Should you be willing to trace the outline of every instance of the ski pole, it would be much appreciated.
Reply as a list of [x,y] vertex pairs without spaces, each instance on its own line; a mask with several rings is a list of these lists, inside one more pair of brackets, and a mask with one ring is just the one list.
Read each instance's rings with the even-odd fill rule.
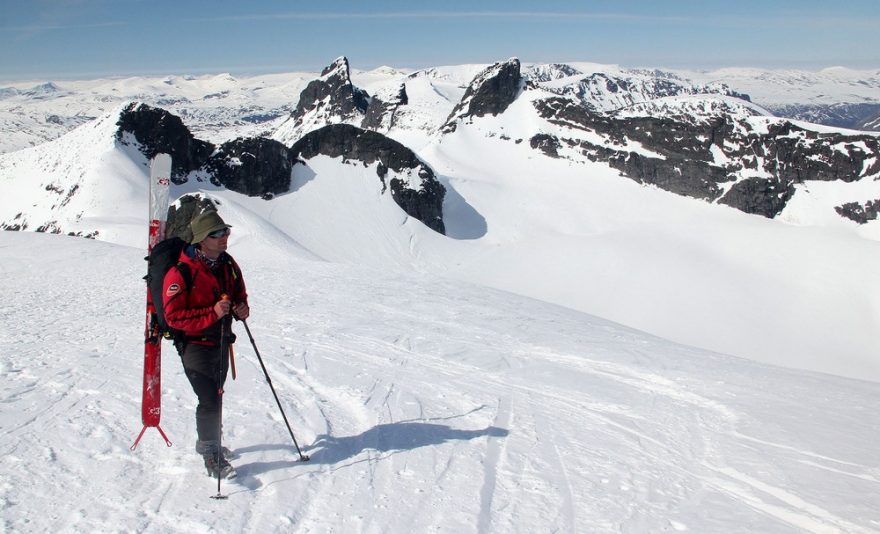
[[249,338],[265,376],[267,382],[273,394],[286,426],[298,453],[301,461],[308,461],[311,457],[303,454],[295,438],[288,420],[276,392],[260,354],[258,350],[253,337],[246,321],[244,320],[240,320],[244,325]]
[[[217,369],[216,382],[218,390],[218,398],[219,410],[217,423],[218,427],[218,433],[216,457],[217,481],[217,494],[210,498],[221,500],[228,498],[221,493],[222,457],[222,421],[224,366],[228,364],[226,353],[227,349],[227,335],[229,327],[229,315],[221,317],[220,358],[219,365]],[[222,300],[229,300],[224,294]]]

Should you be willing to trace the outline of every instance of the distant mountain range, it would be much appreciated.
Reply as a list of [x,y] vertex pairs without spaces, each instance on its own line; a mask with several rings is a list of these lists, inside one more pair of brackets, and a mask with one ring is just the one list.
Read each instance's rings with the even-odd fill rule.
[[[212,141],[222,141],[231,137],[260,135],[275,130],[277,120],[309,102],[300,102],[300,94],[306,85],[319,76],[315,73],[291,73],[237,78],[230,75],[146,77],[76,81],[25,82],[0,85],[0,128],[5,134],[0,141],[0,153],[9,152],[51,140],[124,102],[137,101],[164,108],[184,119],[195,134]],[[683,94],[726,94],[745,97],[776,116],[835,127],[880,132],[880,71],[857,71],[837,67],[820,71],[777,71],[750,69],[726,69],[710,72],[634,69],[588,63],[525,65],[523,71],[533,81],[581,99],[586,106],[599,110],[614,111],[645,100]],[[370,71],[351,71],[352,82],[372,96],[394,100],[394,88],[410,78],[429,77],[459,87],[467,86],[480,66],[430,68],[413,72],[384,67]]]
[[[842,349],[858,362],[876,357],[872,266],[880,236],[880,138],[878,134],[777,116],[770,110],[793,106],[869,106],[880,92],[877,75],[833,69],[814,74],[738,70],[703,73],[636,70],[582,63],[531,65],[512,58],[489,65],[459,65],[404,72],[390,67],[358,72],[341,56],[319,73],[283,74],[240,79],[230,76],[143,78],[13,85],[1,90],[0,117],[4,153],[0,154],[0,228],[83,236],[141,248],[145,240],[147,162],[159,151],[173,155],[172,228],[184,229],[194,206],[216,201],[259,254],[283,263],[294,257],[448,275],[585,311],[684,343],[787,365],[817,362]],[[839,336],[829,338],[822,330],[832,323]]]
[[[842,183],[831,199],[824,197],[814,209],[830,211],[861,224],[877,219],[880,195],[873,187],[848,188],[845,184],[868,183],[880,176],[880,141],[875,133],[841,129],[855,125],[874,126],[880,75],[834,69],[818,73],[733,70],[697,74],[582,64],[523,65],[515,58],[488,66],[473,65],[433,68],[407,73],[387,67],[353,74],[347,59],[341,56],[317,76],[302,74],[265,76],[239,80],[231,76],[140,78],[3,87],[0,114],[7,156],[0,160],[0,174],[8,170],[17,149],[46,142],[110,113],[118,127],[113,136],[124,144],[129,134],[148,158],[162,150],[174,156],[176,180],[183,184],[192,176],[250,195],[269,197],[288,191],[291,169],[304,150],[373,163],[433,180],[432,166],[418,155],[462,127],[481,137],[529,145],[536,154],[577,163],[600,162],[641,183],[770,218],[780,216],[792,200],[811,195],[808,183]],[[404,194],[403,179],[389,184],[405,210],[438,231],[443,229],[441,185],[429,187],[434,192]],[[51,213],[39,220],[15,208],[0,213],[0,227],[65,229]],[[776,117],[771,110],[784,110],[791,118]],[[739,89],[737,83],[749,87],[750,95]]]

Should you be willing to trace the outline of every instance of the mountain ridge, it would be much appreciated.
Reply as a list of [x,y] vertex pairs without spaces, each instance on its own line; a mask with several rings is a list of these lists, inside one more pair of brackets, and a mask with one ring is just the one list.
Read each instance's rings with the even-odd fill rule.
[[[877,218],[876,135],[777,119],[752,102],[726,94],[666,96],[613,112],[587,109],[576,95],[563,95],[541,86],[574,73],[554,68],[540,73],[547,82],[528,80],[520,63],[516,93],[496,92],[503,105],[455,119],[455,131],[441,132],[456,104],[469,99],[468,88],[492,87],[493,66],[434,69],[405,77],[406,99],[393,109],[381,106],[379,132],[361,128],[367,113],[358,112],[349,123],[316,124],[302,138],[314,137],[296,150],[272,137],[271,128],[258,135],[206,141],[189,128],[187,118],[153,107],[166,125],[155,131],[159,140],[183,139],[183,154],[204,142],[206,149],[173,180],[172,195],[198,194],[220,203],[239,233],[271,236],[256,242],[331,262],[364,264],[376,269],[438,273],[580,310],[687,344],[783,365],[826,371],[828,355],[841,352],[854,369],[876,355],[872,314],[875,282],[867,267],[874,264],[880,233]],[[7,228],[78,234],[133,246],[142,242],[147,161],[157,144],[145,151],[136,126],[119,133],[119,116],[130,104],[122,104],[115,111],[48,144],[0,156],[0,220]],[[402,86],[384,71],[346,80],[382,102]],[[749,215],[725,205],[731,198],[754,214]],[[213,80],[212,91],[232,82],[226,78]],[[747,296],[755,286],[768,288],[766,294]],[[840,337],[822,337],[828,323]],[[148,132],[163,121],[143,121]],[[323,106],[334,118],[334,99]],[[287,117],[265,123],[277,128]],[[395,182],[410,193],[395,193]],[[301,95],[308,79],[296,83]],[[170,85],[189,82],[170,78]]]

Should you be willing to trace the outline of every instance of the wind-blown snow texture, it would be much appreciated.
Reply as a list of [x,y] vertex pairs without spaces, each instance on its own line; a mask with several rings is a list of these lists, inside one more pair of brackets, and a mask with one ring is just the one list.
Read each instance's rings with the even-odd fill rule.
[[194,398],[173,354],[164,356],[163,426],[176,445],[169,449],[152,429],[135,453],[127,449],[139,427],[140,351],[139,315],[143,288],[131,282],[143,272],[142,250],[64,236],[0,233],[0,268],[8,281],[0,293],[0,364],[5,383],[2,395],[2,516],[4,531],[295,532],[870,532],[880,529],[880,468],[875,449],[880,413],[878,384],[771,367],[684,347],[560,307],[446,279],[290,258],[285,264],[264,261],[251,236],[233,239],[253,294],[251,328],[299,440],[312,461],[300,464],[250,346],[237,344],[238,380],[227,385],[225,441],[236,451],[239,479],[222,484],[226,502],[209,499],[217,491],[194,452]]
[[[0,372],[5,384],[0,393],[0,515],[3,531],[294,532],[880,532],[880,466],[875,449],[880,418],[880,278],[880,220],[860,225],[833,212],[843,201],[880,198],[877,180],[803,183],[777,219],[759,217],[638,184],[602,163],[551,158],[527,145],[536,128],[553,134],[555,126],[538,118],[528,96],[511,101],[503,114],[464,119],[451,135],[435,136],[481,65],[430,69],[407,76],[389,69],[353,74],[359,86],[393,104],[403,75],[408,103],[396,110],[388,135],[414,149],[445,185],[444,236],[405,214],[377,176],[378,165],[317,155],[292,167],[289,192],[267,200],[227,191],[196,171],[171,194],[197,193],[212,198],[233,230],[230,249],[244,268],[252,299],[251,327],[309,464],[299,462],[241,325],[236,326],[239,380],[228,385],[225,440],[238,454],[239,480],[223,484],[229,501],[210,500],[216,489],[193,452],[195,400],[171,346],[165,346],[163,426],[175,444],[170,450],[151,429],[136,452],[128,449],[139,429],[148,163],[133,139],[116,142],[116,121],[124,104],[108,97],[80,127],[46,144],[0,156],[0,209],[6,222],[29,219],[54,230],[96,236],[98,240],[23,232],[0,232]],[[293,109],[283,109],[311,77],[239,80],[228,77],[112,81],[111,88],[165,98],[199,134],[213,142],[274,131]],[[704,104],[685,94],[659,103],[676,114]],[[565,69],[555,66],[528,73],[551,89]],[[760,114],[757,106],[719,95],[715,102]],[[38,96],[55,105],[62,86],[43,86]],[[633,99],[651,88],[630,71]],[[631,113],[641,113],[657,103],[632,101]],[[254,105],[252,123],[241,119],[240,105]],[[596,105],[617,106],[608,93]],[[23,118],[20,131],[35,132]]]

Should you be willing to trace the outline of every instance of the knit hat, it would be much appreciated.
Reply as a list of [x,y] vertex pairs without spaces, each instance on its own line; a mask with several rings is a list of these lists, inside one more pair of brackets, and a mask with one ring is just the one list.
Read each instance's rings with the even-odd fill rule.
[[193,235],[192,243],[198,243],[204,240],[210,233],[227,228],[231,228],[231,226],[225,223],[216,211],[210,210],[202,213],[195,217],[190,223]]

